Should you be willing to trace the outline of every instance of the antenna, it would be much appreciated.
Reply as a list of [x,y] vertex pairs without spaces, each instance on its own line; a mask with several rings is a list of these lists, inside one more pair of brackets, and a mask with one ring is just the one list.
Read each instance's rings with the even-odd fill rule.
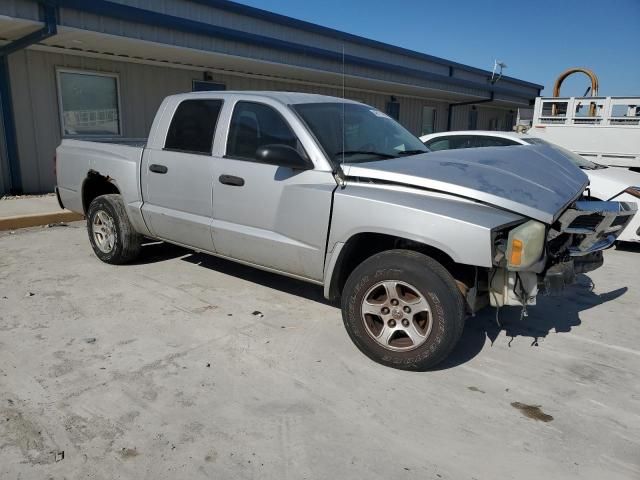
[[342,160],[341,164],[344,164],[344,156],[346,140],[345,135],[345,101],[344,103],[345,97],[345,52],[344,41],[342,44],[342,96],[343,100],[342,105],[342,149],[341,147],[342,155]]
[[496,59],[495,61],[494,59],[494,65],[490,81],[491,84],[494,84],[498,82],[501,78],[503,74],[503,69],[507,68],[507,64],[503,62]]

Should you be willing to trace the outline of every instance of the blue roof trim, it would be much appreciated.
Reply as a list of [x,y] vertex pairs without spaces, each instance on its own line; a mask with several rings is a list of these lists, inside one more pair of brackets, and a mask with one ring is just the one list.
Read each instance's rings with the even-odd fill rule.
[[[336,62],[342,62],[342,53],[287,41],[252,33],[213,25],[206,23],[147,10],[105,0],[53,0],[58,6],[126,21],[171,29],[229,40],[264,47],[269,47],[290,52]],[[479,83],[402,66],[351,55],[344,55],[345,64],[356,65],[393,73],[399,73],[416,78],[484,91],[488,93],[493,92],[524,99],[530,100],[531,96],[519,91],[492,85],[483,85]]]
[[[360,44],[415,58],[432,62],[462,70],[487,75],[492,75],[490,71],[412,50],[360,36],[310,22],[227,0],[187,0],[192,2],[237,13],[259,19],[266,20],[282,25],[309,31],[338,38]],[[541,90],[545,86],[505,75],[501,77],[521,85]]]

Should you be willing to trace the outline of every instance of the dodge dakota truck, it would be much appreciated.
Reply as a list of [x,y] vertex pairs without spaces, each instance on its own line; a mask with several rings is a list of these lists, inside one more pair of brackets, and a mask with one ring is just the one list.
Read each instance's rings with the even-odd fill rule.
[[90,243],[99,260],[116,265],[135,260],[145,238],[157,239],[324,286],[325,298],[341,302],[344,325],[355,345],[370,358],[389,367],[426,370],[446,359],[461,335],[466,317],[485,306],[513,305],[523,309],[535,304],[538,293],[557,294],[579,274],[601,266],[603,250],[611,246],[637,210],[634,203],[590,201],[584,194],[588,181],[584,173],[554,149],[538,145],[458,150],[429,153],[424,145],[398,123],[375,108],[349,100],[310,94],[273,92],[201,92],[166,97],[145,141],[64,139],[57,150],[57,191],[61,206],[86,215]]

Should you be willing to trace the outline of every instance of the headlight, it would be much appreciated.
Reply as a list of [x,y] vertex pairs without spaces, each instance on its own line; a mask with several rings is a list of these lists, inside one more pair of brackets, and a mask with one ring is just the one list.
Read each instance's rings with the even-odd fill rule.
[[624,192],[629,194],[637,198],[640,198],[640,187],[636,186],[632,186],[632,187],[627,188]]
[[541,258],[544,247],[546,230],[545,225],[539,222],[531,220],[511,230],[508,235],[507,254],[508,270],[521,270],[526,269],[536,263]]

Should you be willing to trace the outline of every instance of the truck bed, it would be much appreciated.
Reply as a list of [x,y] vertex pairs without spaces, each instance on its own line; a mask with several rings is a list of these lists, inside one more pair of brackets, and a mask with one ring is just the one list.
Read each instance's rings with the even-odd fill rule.
[[139,180],[139,167],[146,143],[146,139],[130,139],[115,137],[77,140],[73,139],[64,139],[57,150],[57,170],[58,190],[62,201],[65,208],[80,213],[84,213],[84,207],[82,199],[82,184],[92,172],[97,172],[104,177],[109,178],[123,196],[127,204],[142,202]]

